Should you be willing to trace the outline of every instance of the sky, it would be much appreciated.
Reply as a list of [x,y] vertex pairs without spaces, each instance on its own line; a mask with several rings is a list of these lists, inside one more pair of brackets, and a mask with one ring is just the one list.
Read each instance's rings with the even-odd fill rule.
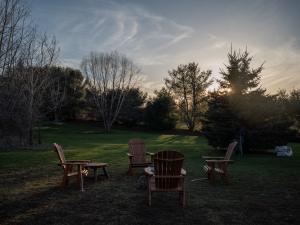
[[164,86],[164,78],[168,76],[168,71],[176,68],[180,64],[185,64],[191,62],[197,62],[202,70],[211,69],[214,79],[220,78],[219,70],[227,63],[227,54],[231,46],[237,50],[248,50],[253,58],[253,64],[254,68],[264,63],[264,69],[261,75],[261,85],[270,93],[274,93],[280,89],[300,89],[300,1],[296,0],[168,0],[50,0],[28,0],[32,18],[40,31],[55,35],[60,48],[60,56],[59,63],[64,66],[68,66],[79,69],[82,58],[88,55],[91,51],[104,52],[110,52],[116,50],[133,60],[141,70],[144,81],[142,85],[143,89],[149,92]]

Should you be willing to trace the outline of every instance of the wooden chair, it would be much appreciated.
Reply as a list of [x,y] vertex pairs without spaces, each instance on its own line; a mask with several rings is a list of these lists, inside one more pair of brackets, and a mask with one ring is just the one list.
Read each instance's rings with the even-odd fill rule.
[[228,147],[227,151],[224,157],[212,156],[202,156],[203,159],[205,159],[205,163],[206,163],[203,168],[207,175],[209,181],[212,182],[213,182],[216,174],[219,174],[224,179],[225,183],[229,183],[229,179],[228,164],[233,162],[234,161],[230,159],[233,152],[237,144],[237,142],[235,141],[231,143],[230,143]]
[[184,179],[186,172],[182,167],[184,159],[184,155],[178,152],[174,151],[163,151],[155,154],[153,158],[154,160],[154,168],[152,167],[145,168],[145,172],[148,178],[148,203],[151,207],[151,202],[152,192],[178,192],[181,201],[183,206],[185,205],[185,196],[184,183]]
[[[127,173],[130,175],[133,175],[132,168],[142,167],[146,167],[152,164],[152,156],[155,154],[148,152],[146,152],[145,143],[143,140],[139,139],[131,139],[128,144],[129,146],[129,153],[127,153],[127,154],[129,158],[129,168]],[[151,161],[147,161],[146,156],[147,155],[151,157]]]
[[66,160],[65,157],[63,150],[61,146],[55,143],[54,144],[54,150],[58,155],[60,163],[58,165],[62,167],[64,172],[63,175],[62,182],[62,186],[65,187],[67,186],[69,181],[69,177],[75,177],[77,178],[77,182],[79,186],[81,191],[84,191],[83,184],[83,175],[87,176],[87,171],[85,167],[87,163],[92,162],[89,160]]

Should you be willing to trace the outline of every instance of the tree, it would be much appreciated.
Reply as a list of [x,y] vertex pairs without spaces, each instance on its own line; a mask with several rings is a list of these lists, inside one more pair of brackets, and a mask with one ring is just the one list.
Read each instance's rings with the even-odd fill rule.
[[2,0],[0,3],[0,76],[10,76],[14,67],[18,62],[22,48],[27,39],[27,35],[30,33],[31,29],[27,29],[28,23],[29,12],[20,0]]
[[290,114],[293,118],[295,122],[296,127],[300,130],[300,89],[296,89],[291,91],[288,100],[289,102]]
[[220,86],[220,90],[212,95],[208,103],[208,110],[203,121],[203,130],[209,140],[209,143],[216,147],[226,147],[233,139],[237,139],[240,143],[239,148],[241,152],[251,149],[268,148],[272,148],[277,145],[283,145],[287,144],[289,135],[291,134],[289,129],[292,124],[284,104],[285,93],[283,92],[279,95],[269,95],[265,94],[265,90],[260,87],[260,75],[262,71],[262,65],[255,69],[251,69],[251,62],[252,58],[247,51],[241,52],[231,51],[228,55],[229,64],[225,66],[227,71],[221,70],[222,79],[219,80]]
[[42,109],[47,116],[49,120],[73,120],[79,117],[82,111],[84,102],[83,96],[84,98],[85,85],[83,76],[80,71],[70,68],[59,67],[55,66],[50,68],[49,75],[51,78],[51,82],[46,91],[44,95],[44,101]]
[[47,90],[44,95],[45,95],[43,103],[43,110],[44,108],[46,114],[50,114],[53,115],[54,122],[59,120],[59,114],[64,103],[65,103],[66,91],[66,77],[63,71],[60,67],[51,67],[49,72],[49,76],[51,76],[51,81],[52,81],[47,88]]
[[58,53],[55,38],[50,39],[47,35],[40,35],[34,27],[30,25],[29,12],[20,0],[4,0],[0,2],[0,83],[0,108],[1,142],[6,142],[1,146],[24,145],[33,145],[33,134],[34,128],[40,117],[40,106],[42,103],[43,92],[49,83],[48,71],[49,65],[53,64]]
[[20,57],[23,43],[28,32],[25,28],[28,23],[28,11],[19,0],[4,0],[0,2],[0,146],[7,147],[20,142],[19,134],[23,132],[23,129],[20,129],[22,125],[22,119],[25,115],[23,112],[23,106],[21,101],[17,101],[22,98],[22,87],[16,78],[14,70]]
[[239,129],[239,124],[236,118],[236,113],[231,106],[230,101],[228,96],[224,94],[220,94],[220,92],[215,91],[208,94],[208,108],[204,115],[202,119],[202,126],[203,124],[202,130],[205,136],[207,137],[209,144],[215,147],[226,147],[236,136]]
[[229,64],[225,66],[226,70],[221,69],[220,74],[222,75],[222,79],[218,80],[220,86],[223,90],[231,92],[231,94],[240,95],[246,94],[253,91],[257,91],[262,93],[265,91],[259,87],[261,77],[260,75],[263,69],[263,64],[257,68],[249,68],[253,58],[249,56],[247,49],[242,53],[236,51],[231,49],[230,53],[227,54],[228,58]]
[[102,117],[104,128],[106,132],[110,131],[113,124],[117,118],[127,94],[130,89],[135,87],[139,78],[139,69],[134,64],[134,63],[125,56],[116,52],[106,53],[92,53],[90,55],[82,60],[81,67],[84,74],[88,80],[88,87],[93,97],[93,100],[96,107],[97,111]]
[[65,120],[74,120],[78,118],[84,110],[83,107],[85,102],[84,101],[84,97],[86,86],[86,84],[83,76],[80,70],[78,70],[70,68],[65,68],[66,82],[66,92],[65,101],[62,107],[61,112],[61,117]]
[[45,34],[41,35],[37,34],[35,29],[31,35],[29,40],[24,47],[23,53],[22,57],[20,61],[21,66],[19,72],[19,79],[22,85],[23,94],[24,108],[26,110],[27,120],[27,127],[28,144],[31,145],[33,144],[33,132],[35,124],[40,121],[41,113],[40,109],[43,103],[43,95],[45,91],[51,82],[51,78],[49,75],[49,69],[55,62],[56,58],[58,54],[58,50],[55,37],[51,39]]
[[172,97],[168,91],[164,88],[163,87],[160,91],[156,91],[154,92],[156,96],[149,100],[147,103],[145,110],[145,121],[148,127],[158,130],[169,130],[174,128],[176,124],[176,106],[174,101]]
[[143,121],[143,114],[145,102],[147,97],[147,94],[142,92],[139,88],[131,88],[126,95],[127,96],[125,99],[117,119],[119,123],[123,124],[126,126],[131,127]]
[[210,80],[211,74],[211,70],[201,71],[196,63],[193,62],[185,65],[179,65],[176,70],[169,71],[169,77],[165,79],[165,83],[168,90],[172,93],[175,100],[178,106],[180,114],[182,119],[186,124],[189,130],[194,131],[195,126],[199,119],[204,107],[205,101],[206,89],[212,84],[212,80]]

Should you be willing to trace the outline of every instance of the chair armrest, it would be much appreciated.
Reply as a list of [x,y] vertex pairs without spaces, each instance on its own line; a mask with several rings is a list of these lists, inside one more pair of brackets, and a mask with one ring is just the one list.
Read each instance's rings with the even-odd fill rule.
[[224,159],[224,157],[220,156],[202,156],[202,159]]
[[153,156],[155,153],[150,152],[146,152],[146,155]]
[[144,173],[145,171],[146,175],[150,176],[154,176],[154,170],[153,172],[151,167],[147,167],[145,168],[144,169]]
[[151,160],[151,162],[152,164],[154,160],[153,159],[153,158],[155,154],[156,153],[146,152],[146,155],[150,156]]
[[226,163],[233,162],[233,160],[226,160],[222,159],[224,160],[204,160],[208,163]]
[[133,157],[133,155],[129,153],[126,153],[128,157]]
[[134,163],[133,162],[133,158],[134,156],[132,154],[128,153],[126,153],[129,158],[130,164]]
[[181,171],[181,175],[186,176],[187,173],[185,169],[182,168]]
[[88,163],[84,162],[66,162],[64,163],[60,163],[60,165],[68,165],[66,166],[71,165],[85,165]]
[[65,162],[70,163],[74,163],[72,162],[77,163],[75,162],[82,163],[89,163],[92,161],[90,160],[68,160]]

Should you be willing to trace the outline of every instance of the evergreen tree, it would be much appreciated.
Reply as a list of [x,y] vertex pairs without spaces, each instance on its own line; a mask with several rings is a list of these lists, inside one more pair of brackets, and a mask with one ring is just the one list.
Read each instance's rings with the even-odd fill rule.
[[255,91],[262,93],[265,91],[259,88],[259,86],[261,77],[261,73],[263,68],[263,64],[255,69],[250,69],[250,65],[253,58],[249,56],[247,49],[242,53],[236,51],[231,49],[231,53],[228,53],[228,58],[229,64],[225,66],[226,70],[221,69],[220,74],[222,75],[222,79],[218,81],[222,89],[226,91],[230,91],[231,94],[242,95]]
[[208,103],[208,110],[203,121],[203,130],[207,137],[210,144],[216,147],[226,147],[234,138],[240,142],[240,151],[252,149],[269,148],[273,148],[277,145],[283,145],[287,144],[290,133],[289,128],[292,124],[287,113],[286,107],[283,107],[282,101],[274,96],[265,94],[265,90],[260,87],[260,75],[262,71],[262,65],[255,69],[251,69],[251,64],[252,58],[246,50],[242,53],[234,51],[228,54],[229,65],[226,65],[226,70],[220,70],[223,79],[219,80],[220,86],[220,90],[211,96]]
[[148,127],[152,129],[161,130],[169,130],[174,128],[176,124],[176,122],[175,103],[172,97],[169,93],[165,88],[163,88],[159,91],[155,91],[156,96],[150,100],[147,104],[145,111],[145,121]]
[[131,88],[133,89],[129,89],[127,95],[126,93],[127,98],[125,99],[117,119],[118,123],[120,123],[128,127],[130,127],[134,126],[139,123],[142,122],[143,118],[143,109],[147,95],[147,94],[143,92],[138,88]]
[[202,122],[204,135],[207,137],[209,144],[215,147],[226,147],[230,141],[232,141],[235,137],[239,127],[238,121],[236,119],[236,115],[231,106],[229,100],[228,96],[215,91],[216,92],[209,93],[208,100],[208,109],[205,113]]

